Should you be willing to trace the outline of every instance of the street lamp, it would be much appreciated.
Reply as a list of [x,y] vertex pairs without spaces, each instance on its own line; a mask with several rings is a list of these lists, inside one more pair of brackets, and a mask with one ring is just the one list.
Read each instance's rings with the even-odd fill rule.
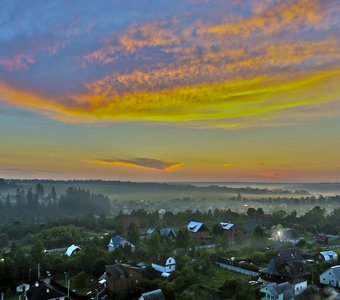
[[64,272],[65,276],[65,287],[67,287],[67,272]]
[[96,300],[98,300],[98,291],[99,290],[95,289],[96,293]]

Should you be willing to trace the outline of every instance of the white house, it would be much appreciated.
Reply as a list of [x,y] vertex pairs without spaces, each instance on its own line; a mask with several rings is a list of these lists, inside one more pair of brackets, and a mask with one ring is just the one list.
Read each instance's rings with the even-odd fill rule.
[[286,282],[279,284],[273,282],[261,288],[260,292],[264,294],[264,296],[262,296],[261,300],[275,299],[276,300],[293,300],[295,296],[295,292],[293,286],[287,282]]
[[330,285],[336,287],[340,287],[340,265],[338,265],[330,268],[324,272],[320,275],[320,282],[321,284]]
[[175,270],[176,270],[176,263],[175,258],[171,257],[159,257],[157,261],[154,263],[152,263],[152,268],[156,270],[157,271],[164,273],[169,273]]
[[299,295],[305,291],[307,289],[308,285],[307,281],[305,280],[300,281],[292,282],[291,284],[294,289],[295,293],[295,296]]

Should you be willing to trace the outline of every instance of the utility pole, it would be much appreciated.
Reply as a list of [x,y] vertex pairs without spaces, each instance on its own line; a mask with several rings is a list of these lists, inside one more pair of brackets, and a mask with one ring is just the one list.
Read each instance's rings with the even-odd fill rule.
[[68,291],[68,297],[69,299],[70,289],[70,279],[68,279],[67,287]]
[[67,287],[67,281],[68,283],[67,278],[67,272],[64,272],[65,276],[65,287]]
[[40,279],[40,263],[38,263],[38,279]]

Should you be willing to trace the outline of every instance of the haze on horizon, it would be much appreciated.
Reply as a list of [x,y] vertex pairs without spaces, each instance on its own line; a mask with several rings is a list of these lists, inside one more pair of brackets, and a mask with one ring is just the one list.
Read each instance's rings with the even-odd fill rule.
[[92,179],[144,181],[233,182],[340,182],[340,2],[333,0],[271,0],[238,0],[106,1],[24,1],[4,0],[0,13],[0,177],[13,178]]

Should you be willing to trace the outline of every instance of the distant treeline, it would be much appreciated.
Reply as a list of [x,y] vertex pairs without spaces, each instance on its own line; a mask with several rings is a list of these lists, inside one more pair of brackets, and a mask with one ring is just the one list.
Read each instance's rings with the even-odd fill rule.
[[28,184],[33,186],[37,184],[41,184],[56,185],[63,184],[75,186],[99,186],[112,187],[113,190],[121,191],[126,190],[130,191],[134,189],[137,190],[152,190],[175,191],[198,191],[207,192],[230,193],[238,193],[260,195],[289,195],[291,194],[308,195],[308,192],[304,190],[299,190],[293,191],[281,189],[254,188],[250,187],[234,187],[222,186],[214,184],[205,186],[199,186],[191,184],[167,183],[143,182],[117,181],[91,180],[70,180],[66,181],[58,180],[31,180],[9,179],[5,182],[20,186],[20,185]]
[[96,214],[109,214],[111,211],[111,207],[109,198],[101,194],[92,193],[87,190],[74,187],[70,187],[58,197],[53,185],[50,192],[45,194],[44,187],[41,183],[37,183],[35,191],[31,189],[25,190],[17,188],[15,195],[6,194],[4,201],[0,201],[0,223],[4,223],[14,219],[20,220],[43,221],[60,218],[61,217],[85,215],[89,213]]

